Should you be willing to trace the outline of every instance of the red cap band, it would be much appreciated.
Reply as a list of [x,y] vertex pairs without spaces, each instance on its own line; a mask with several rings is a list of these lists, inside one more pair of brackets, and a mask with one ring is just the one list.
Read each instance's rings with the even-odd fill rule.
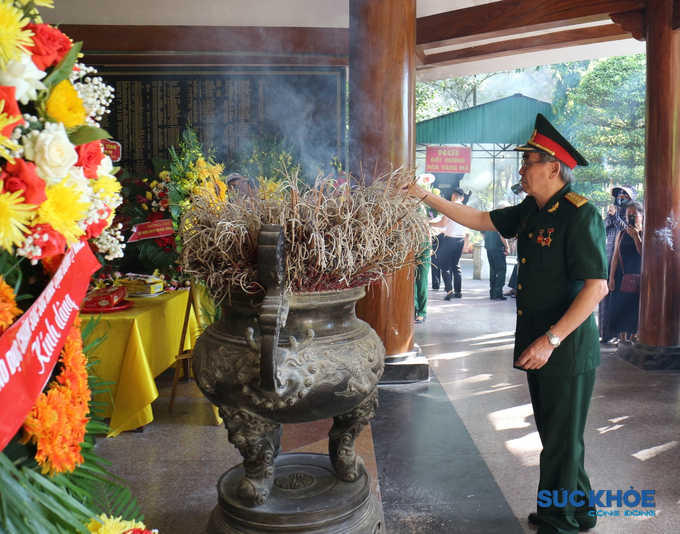
[[527,143],[546,152],[560,160],[572,169],[577,165],[577,161],[563,147],[553,140],[541,134],[534,130],[531,138]]

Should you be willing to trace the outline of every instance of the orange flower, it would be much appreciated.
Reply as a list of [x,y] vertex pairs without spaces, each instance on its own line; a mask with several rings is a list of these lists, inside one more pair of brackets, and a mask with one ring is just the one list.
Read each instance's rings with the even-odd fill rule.
[[46,393],[41,394],[31,412],[24,422],[24,436],[21,443],[31,441],[37,445],[37,451],[35,459],[42,468],[42,473],[52,475],[72,471],[83,461],[80,445],[84,439],[87,420],[82,414],[74,398],[74,392],[64,385],[52,385]]
[[76,320],[68,334],[60,360],[63,367],[56,380],[50,383],[46,392],[41,394],[23,425],[24,433],[21,443],[34,442],[37,447],[36,460],[42,468],[42,473],[56,474],[73,471],[83,460],[81,453],[81,444],[85,437],[91,393],[87,383],[86,358],[82,351],[82,340],[79,328],[80,321]]
[[83,348],[79,328],[74,324],[67,338],[60,360],[63,364],[63,368],[60,374],[56,378],[58,383],[67,387],[74,393],[74,402],[78,404],[83,415],[87,415],[89,409],[88,404],[91,399],[91,392],[88,385],[87,358],[82,352]]
[[2,276],[0,276],[0,334],[2,334],[14,321],[16,317],[23,313],[21,309],[17,307],[13,289],[5,282]]

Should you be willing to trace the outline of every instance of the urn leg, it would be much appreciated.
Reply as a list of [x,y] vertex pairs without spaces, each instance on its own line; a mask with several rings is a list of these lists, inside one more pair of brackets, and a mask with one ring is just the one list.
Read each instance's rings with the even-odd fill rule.
[[329,453],[332,465],[339,478],[348,482],[352,482],[358,479],[364,472],[364,461],[355,454],[354,448],[356,439],[363,429],[375,415],[375,409],[378,405],[377,390],[374,390],[364,402],[349,412],[334,417],[334,423],[329,433]]
[[265,503],[272,489],[274,474],[274,461],[280,451],[281,425],[242,409],[238,409],[222,406],[219,413],[224,419],[229,441],[236,446],[243,458],[243,464],[246,475],[239,483],[237,487],[237,495],[246,505],[255,506]]

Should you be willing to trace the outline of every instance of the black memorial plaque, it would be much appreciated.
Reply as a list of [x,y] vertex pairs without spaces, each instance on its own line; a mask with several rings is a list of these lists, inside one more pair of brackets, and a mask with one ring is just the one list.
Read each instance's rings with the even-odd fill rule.
[[152,158],[169,158],[168,146],[177,146],[182,131],[190,125],[206,148],[212,146],[217,162],[231,161],[236,153],[243,152],[250,142],[266,135],[289,139],[297,149],[304,165],[311,170],[335,157],[344,163],[345,143],[345,67],[300,67],[245,68],[241,67],[199,68],[132,68],[118,69],[101,67],[99,71],[105,82],[115,88],[115,98],[110,107],[111,113],[103,118],[102,125],[122,147],[122,158],[118,165],[133,173],[142,173],[152,168]]

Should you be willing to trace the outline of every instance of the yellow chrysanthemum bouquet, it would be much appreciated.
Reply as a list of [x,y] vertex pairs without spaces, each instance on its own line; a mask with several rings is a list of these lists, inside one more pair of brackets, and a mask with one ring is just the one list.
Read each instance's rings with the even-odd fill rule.
[[93,76],[93,69],[77,62],[81,43],[75,44],[57,28],[41,22],[35,5],[50,5],[48,1],[32,2],[0,0],[0,141],[0,251],[19,257],[25,257],[36,263],[44,258],[63,254],[67,246],[86,239],[91,240],[95,250],[111,258],[123,256],[120,239],[110,239],[117,229],[110,228],[115,208],[122,202],[119,185],[113,175],[113,166],[109,157],[102,152],[101,140],[109,136],[97,125],[113,96],[112,89]]
[[[111,227],[115,209],[122,203],[121,187],[115,177],[112,161],[103,151],[101,140],[110,136],[98,125],[113,97],[112,89],[95,76],[96,70],[77,62],[81,43],[74,43],[56,27],[43,23],[37,8],[51,6],[52,0],[0,0],[0,338],[18,335],[7,331],[22,313],[21,298],[28,276],[37,280],[43,273],[54,273],[68,247],[87,240],[94,251],[109,259],[122,256],[120,229]],[[53,373],[44,377],[47,383],[14,439],[0,453],[0,531],[28,533],[95,532],[145,533],[144,525],[136,521],[140,511],[127,488],[108,474],[101,460],[93,453],[93,434],[107,429],[90,404],[93,389],[103,385],[90,375],[79,325],[63,322],[66,340]],[[0,384],[7,384],[7,369],[0,365]],[[31,297],[39,297],[32,286]],[[117,501],[116,507],[102,506]]]

